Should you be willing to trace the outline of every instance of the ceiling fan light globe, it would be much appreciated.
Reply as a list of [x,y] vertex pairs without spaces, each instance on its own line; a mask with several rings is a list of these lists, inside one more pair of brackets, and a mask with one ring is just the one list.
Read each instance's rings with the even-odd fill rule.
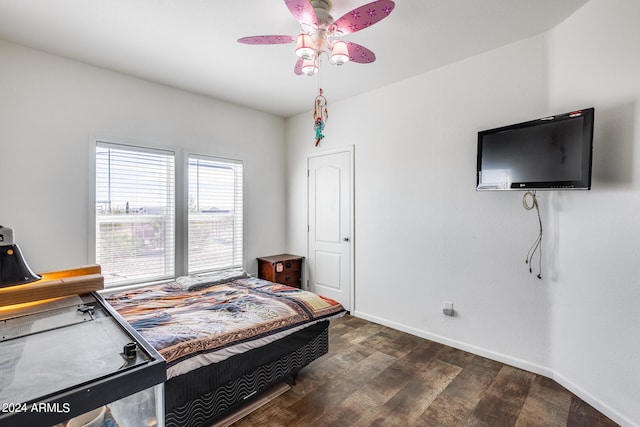
[[333,44],[332,51],[330,58],[333,63],[337,65],[343,65],[344,63],[349,61],[348,47],[346,43],[342,41],[338,41]]
[[333,55],[331,56],[331,60],[334,64],[338,65],[342,65],[347,62],[349,61],[349,57],[346,55]]
[[318,68],[316,67],[307,67],[302,69],[302,71],[308,76],[312,76],[316,74],[318,70]]
[[296,49],[296,55],[301,58],[305,60],[309,60],[313,59],[315,52],[313,49],[309,48],[298,48],[300,49]]
[[299,35],[296,41],[296,48],[295,52],[298,57],[305,59],[311,59],[316,51],[313,48],[312,41],[311,37],[307,34],[303,34],[305,33]]
[[309,76],[312,76],[317,73],[319,69],[314,57],[310,59],[305,59],[302,64],[301,71]]

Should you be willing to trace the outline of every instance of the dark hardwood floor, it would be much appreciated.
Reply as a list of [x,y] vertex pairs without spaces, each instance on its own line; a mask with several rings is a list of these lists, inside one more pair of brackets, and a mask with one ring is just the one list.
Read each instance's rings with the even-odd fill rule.
[[465,426],[613,426],[617,425],[570,392],[550,379],[462,351],[350,316],[331,321],[329,354],[307,366],[299,374],[296,384],[288,391],[234,424],[233,427],[258,426]]

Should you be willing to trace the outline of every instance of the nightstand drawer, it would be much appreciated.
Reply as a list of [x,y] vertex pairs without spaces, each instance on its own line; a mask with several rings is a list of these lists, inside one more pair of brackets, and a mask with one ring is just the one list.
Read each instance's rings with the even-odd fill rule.
[[301,285],[301,281],[300,270],[295,272],[289,272],[277,273],[275,282],[277,283],[284,284],[289,286],[300,287]]
[[302,274],[304,257],[286,254],[257,258],[258,262],[258,277],[265,280],[300,288],[302,287]]
[[284,273],[301,272],[301,259],[296,259],[294,260],[287,260],[275,263],[276,274]]

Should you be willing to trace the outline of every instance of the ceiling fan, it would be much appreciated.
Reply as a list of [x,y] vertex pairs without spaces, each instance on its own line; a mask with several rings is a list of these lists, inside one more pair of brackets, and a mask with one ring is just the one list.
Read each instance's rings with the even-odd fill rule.
[[353,33],[369,27],[387,17],[395,7],[395,3],[390,0],[380,0],[369,3],[352,10],[335,21],[331,15],[332,4],[330,0],[284,0],[287,7],[294,17],[301,25],[301,33],[295,36],[287,35],[275,35],[253,36],[240,38],[238,42],[246,44],[262,45],[267,44],[284,44],[296,42],[296,54],[299,58],[296,63],[294,69],[295,74],[301,74],[313,75],[319,71],[319,57],[324,52],[329,58],[331,63],[341,65],[349,61],[360,63],[370,63],[376,60],[375,54],[367,48],[352,42],[334,39],[341,36]]

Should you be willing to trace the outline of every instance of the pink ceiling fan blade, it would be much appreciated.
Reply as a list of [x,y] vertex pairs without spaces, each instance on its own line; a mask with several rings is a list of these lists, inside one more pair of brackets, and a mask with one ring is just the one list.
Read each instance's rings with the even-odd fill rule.
[[238,42],[246,44],[260,45],[277,44],[284,44],[291,43],[295,41],[295,37],[288,35],[264,35],[262,36],[253,36],[245,37],[238,39]]
[[290,11],[294,17],[300,24],[313,25],[317,25],[318,23],[316,14],[314,9],[312,5],[309,0],[284,0],[287,7]]
[[352,42],[346,41],[347,46],[349,55],[349,60],[353,62],[362,63],[371,63],[376,60],[376,56],[372,51],[365,47],[358,44]]
[[296,63],[294,69],[294,73],[297,75],[301,75],[306,74],[302,71],[303,59],[301,58],[299,58]]
[[347,13],[333,23],[338,30],[344,34],[350,34],[367,28],[385,18],[392,12],[395,6],[394,2],[390,0],[380,0],[366,4]]

